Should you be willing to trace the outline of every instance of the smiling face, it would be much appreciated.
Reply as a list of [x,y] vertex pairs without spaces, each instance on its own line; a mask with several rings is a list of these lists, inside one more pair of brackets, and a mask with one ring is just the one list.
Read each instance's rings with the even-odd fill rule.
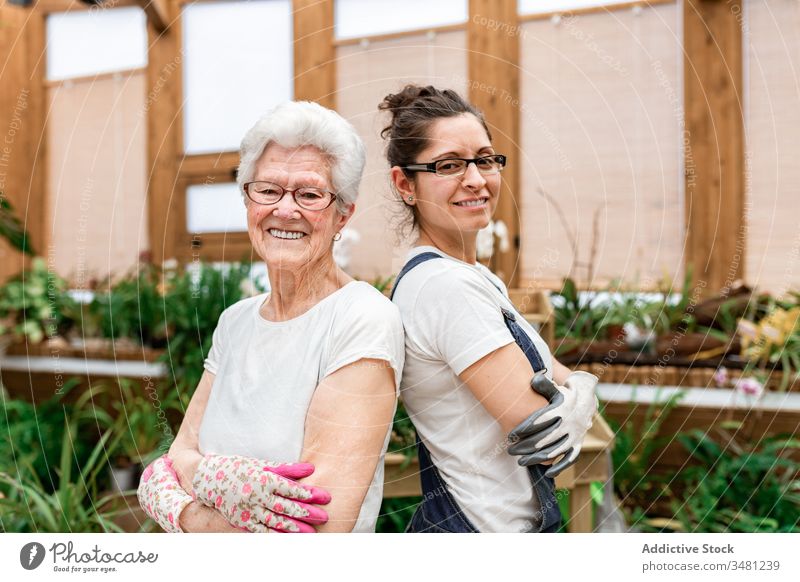
[[[254,248],[270,269],[302,269],[310,265],[332,261],[332,243],[334,235],[341,230],[349,219],[353,209],[346,216],[338,213],[335,202],[322,211],[306,210],[297,205],[292,195],[287,193],[280,201],[272,205],[260,205],[245,197],[249,237]],[[334,192],[330,175],[330,161],[320,150],[312,146],[285,148],[277,144],[270,144],[256,163],[253,181],[269,181],[288,189],[310,186]]]
[[[405,180],[400,170],[393,171],[395,185],[409,204],[416,205],[421,232],[433,240],[445,238],[455,242],[476,235],[478,231],[487,226],[497,206],[501,182],[500,174],[485,175],[480,173],[474,164],[470,164],[463,175],[455,177],[446,177],[426,172],[416,172],[413,182]],[[428,137],[428,144],[417,156],[416,163],[426,163],[449,157],[474,158],[495,153],[484,127],[474,115],[468,113],[459,116],[438,119],[431,126]],[[409,193],[415,198],[412,202],[408,202]]]

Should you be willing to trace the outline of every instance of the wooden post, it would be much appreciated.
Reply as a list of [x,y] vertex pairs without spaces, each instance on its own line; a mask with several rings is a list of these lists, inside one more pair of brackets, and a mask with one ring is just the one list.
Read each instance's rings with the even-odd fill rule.
[[727,290],[735,280],[744,276],[744,258],[746,230],[745,203],[745,174],[743,108],[741,99],[742,79],[742,0],[683,0],[684,49],[685,121],[684,139],[686,230],[685,265],[692,268],[694,283],[705,295]]
[[[46,144],[45,117],[46,111],[44,82],[45,78],[45,13],[37,8],[25,8],[4,3],[0,7],[0,54],[4,55],[0,87],[0,193],[14,208],[15,215],[23,222],[33,248],[38,254],[46,257],[50,240],[46,191]],[[24,267],[23,255],[0,240],[0,282],[17,273]]]
[[294,99],[314,101],[331,109],[335,108],[336,77],[334,35],[334,0],[293,0],[294,46]]
[[483,111],[492,134],[495,150],[510,157],[503,175],[503,187],[494,219],[503,221],[508,228],[511,247],[508,252],[501,253],[498,249],[491,265],[509,287],[515,286],[519,276],[520,221],[518,200],[520,155],[519,150],[520,104],[519,61],[519,27],[516,0],[470,0],[467,31],[469,92],[469,100]]
[[148,201],[149,239],[153,262],[157,264],[177,256],[177,234],[185,229],[185,225],[177,223],[179,218],[174,211],[173,196],[184,196],[183,192],[177,189],[179,161],[182,153],[182,135],[181,78],[183,55],[177,21],[179,7],[174,0],[165,3],[168,27],[159,32],[159,24],[149,17],[147,22],[149,53],[147,69],[147,93],[144,110],[147,116]]

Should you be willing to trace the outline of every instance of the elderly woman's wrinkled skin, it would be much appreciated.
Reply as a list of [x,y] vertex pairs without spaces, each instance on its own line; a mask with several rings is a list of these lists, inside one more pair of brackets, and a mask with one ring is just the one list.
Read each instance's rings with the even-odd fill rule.
[[[272,292],[261,313],[267,320],[278,321],[292,318],[304,312],[311,306],[352,279],[336,266],[331,251],[333,237],[344,227],[352,213],[352,206],[347,215],[340,214],[335,203],[322,211],[312,211],[299,207],[290,194],[286,194],[276,205],[259,205],[246,198],[249,236],[255,249],[279,284]],[[317,148],[310,146],[290,149],[271,143],[257,161],[254,180],[273,182],[291,190],[300,186],[312,186],[333,192],[328,159]],[[302,233],[302,238],[290,239],[279,238],[281,232]],[[291,307],[282,299],[291,296]]]

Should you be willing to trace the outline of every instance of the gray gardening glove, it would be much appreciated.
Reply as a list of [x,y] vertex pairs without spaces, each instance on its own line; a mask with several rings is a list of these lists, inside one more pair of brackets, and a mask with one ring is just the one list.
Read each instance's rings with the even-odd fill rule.
[[576,462],[582,446],[583,440],[592,423],[593,416],[598,407],[598,401],[594,391],[599,378],[586,372],[578,371],[568,375],[564,386],[559,386],[545,376],[544,372],[537,372],[531,380],[531,388],[549,400],[549,404],[543,408],[536,411],[511,431],[508,439],[513,443],[508,449],[509,454],[520,456],[518,463],[523,466],[531,466],[564,455],[562,459],[548,468],[544,475],[552,478]]

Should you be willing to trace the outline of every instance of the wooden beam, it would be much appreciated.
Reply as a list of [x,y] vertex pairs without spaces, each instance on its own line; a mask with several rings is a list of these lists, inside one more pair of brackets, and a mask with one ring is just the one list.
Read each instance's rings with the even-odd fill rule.
[[743,107],[741,98],[742,82],[742,0],[683,0],[685,133],[684,137],[686,230],[685,265],[693,270],[694,283],[706,294],[727,290],[736,279],[744,276],[744,250],[746,230],[745,209],[745,175]]
[[677,0],[634,0],[627,2],[623,2],[607,5],[587,6],[561,10],[555,10],[544,12],[524,14],[519,17],[520,23],[543,20],[548,20],[555,16],[581,16],[599,13],[609,13],[618,12],[631,9],[637,7],[649,7],[664,4],[675,4]]
[[469,92],[469,100],[483,111],[490,129],[496,151],[509,156],[509,163],[503,173],[503,185],[500,199],[494,219],[506,223],[512,243],[510,250],[504,253],[496,250],[491,266],[499,277],[510,287],[515,286],[519,275],[519,246],[520,224],[517,194],[520,190],[519,177],[520,154],[519,149],[520,103],[519,60],[519,27],[516,0],[470,0],[467,33]]
[[179,170],[182,177],[207,177],[211,176],[218,177],[225,176],[231,181],[236,181],[236,171],[239,165],[240,157],[238,152],[223,152],[221,153],[188,155],[183,157],[181,161]]
[[[49,211],[46,193],[46,150],[47,144],[45,127],[46,95],[44,88],[45,70],[45,15],[41,10],[19,7],[5,3],[0,6],[0,52],[3,56],[2,79],[0,86],[0,183],[1,194],[14,206],[16,216],[23,222],[35,251],[42,256],[47,256],[49,240]],[[0,281],[22,270],[25,263],[21,253],[13,249],[4,241],[0,241]]]
[[127,7],[139,5],[140,0],[109,0],[99,5],[88,4],[80,0],[35,0],[36,9],[46,13],[105,10],[113,8]]
[[294,99],[299,100],[311,100],[331,109],[335,108],[336,79],[334,33],[334,0],[293,0],[294,48]]
[[142,7],[146,14],[148,23],[152,25],[155,31],[160,32],[164,32],[171,25],[171,16],[172,12],[169,4],[169,0],[136,0],[136,3]]
[[[177,233],[185,231],[185,224],[178,223],[180,218],[173,210],[176,197],[185,196],[184,192],[177,189],[179,160],[182,154],[181,116],[182,92],[181,83],[183,54],[178,26],[171,26],[160,32],[148,18],[148,32],[149,56],[147,70],[147,95],[145,105],[147,119],[148,199],[148,219],[149,241],[154,261],[158,263],[177,256]],[[177,17],[177,4],[170,2],[169,7]]]

